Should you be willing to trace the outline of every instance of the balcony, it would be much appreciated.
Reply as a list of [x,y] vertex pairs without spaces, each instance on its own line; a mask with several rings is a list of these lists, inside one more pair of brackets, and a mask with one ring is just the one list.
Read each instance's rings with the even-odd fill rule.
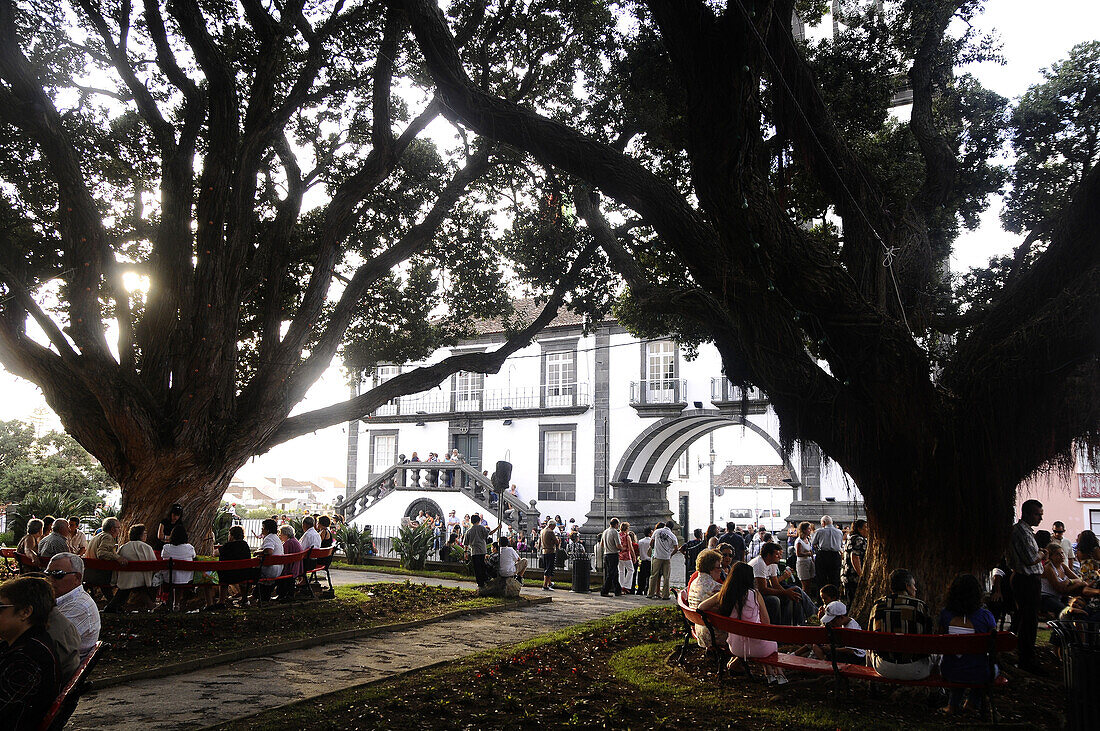
[[371,422],[437,421],[451,418],[455,414],[478,414],[485,418],[520,418],[539,415],[548,411],[555,414],[576,414],[585,412],[591,405],[589,383],[569,383],[504,389],[471,389],[446,393],[437,391],[400,397],[378,408],[371,416]]
[[753,386],[745,388],[735,385],[726,378],[711,378],[711,402],[723,412],[740,415],[744,401],[748,414],[764,413],[767,409],[768,401],[766,394],[758,387]]
[[631,382],[630,387],[630,403],[642,416],[669,416],[679,414],[687,405],[687,379],[655,379]]

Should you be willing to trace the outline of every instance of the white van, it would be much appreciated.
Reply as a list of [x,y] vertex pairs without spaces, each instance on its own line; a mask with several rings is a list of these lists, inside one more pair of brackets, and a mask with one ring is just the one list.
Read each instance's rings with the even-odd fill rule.
[[730,509],[728,518],[739,527],[746,528],[763,526],[768,531],[774,534],[781,532],[785,540],[787,523],[783,518],[783,510],[764,508],[756,509],[746,508],[744,509]]

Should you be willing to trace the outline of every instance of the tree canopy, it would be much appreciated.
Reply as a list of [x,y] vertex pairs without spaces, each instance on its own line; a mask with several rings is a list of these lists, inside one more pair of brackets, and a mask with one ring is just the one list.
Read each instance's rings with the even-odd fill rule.
[[[880,583],[891,564],[925,567],[935,582],[993,560],[1008,529],[1016,484],[1051,461],[1069,458],[1075,439],[1095,441],[1100,423],[1100,245],[1100,176],[1093,167],[1062,198],[1045,249],[984,290],[980,304],[952,282],[947,260],[960,228],[975,225],[989,198],[1013,175],[994,159],[1007,135],[1006,101],[957,69],[969,62],[997,59],[996,39],[977,34],[971,21],[983,6],[978,0],[911,0],[847,4],[836,38],[815,45],[793,37],[793,13],[810,5],[789,0],[655,0],[627,4],[595,74],[577,82],[588,91],[581,114],[514,102],[481,85],[451,39],[462,21],[442,13],[432,0],[403,0],[410,22],[448,116],[567,175],[578,214],[630,288],[618,311],[639,326],[715,342],[731,380],[762,386],[780,417],[784,439],[814,441],[857,480],[872,523],[871,575]],[[956,555],[932,567],[926,554],[928,522]],[[890,112],[900,93],[912,94],[903,117]]]
[[[250,456],[299,435],[367,414],[393,397],[430,388],[457,370],[492,371],[574,298],[603,289],[607,259],[586,239],[552,250],[535,280],[513,261],[519,238],[494,221],[513,201],[541,195],[547,175],[489,140],[447,130],[399,9],[374,2],[158,2],[88,0],[0,1],[0,309],[0,360],[7,369],[38,384],[67,429],[122,484],[124,516],[150,519],[177,500],[210,517],[231,476]],[[541,106],[569,98],[572,81],[613,20],[609,10],[586,3],[544,3],[546,11],[515,18],[507,8],[458,3],[468,20],[460,41],[487,89]],[[347,402],[289,416],[337,355],[353,375],[369,371],[379,362],[413,362],[469,333],[476,319],[509,314],[507,283],[518,279],[547,306],[533,322],[514,320],[502,347],[411,370]],[[553,48],[557,58],[528,76],[514,74]]]
[[117,486],[98,462],[68,434],[51,431],[36,437],[33,426],[20,420],[0,421],[0,502],[37,505],[45,503],[57,506],[74,506],[76,510],[88,509],[104,499],[105,493]]

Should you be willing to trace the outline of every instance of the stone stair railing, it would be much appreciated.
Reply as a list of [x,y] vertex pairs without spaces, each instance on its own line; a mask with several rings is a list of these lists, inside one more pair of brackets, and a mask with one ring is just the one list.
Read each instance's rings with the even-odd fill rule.
[[[375,477],[350,496],[337,502],[336,509],[343,511],[344,518],[349,522],[382,499],[397,491],[459,491],[479,505],[489,515],[500,515],[503,522],[515,528],[529,528],[538,524],[539,514],[533,499],[528,505],[506,492],[498,497],[500,503],[490,503],[489,494],[493,488],[490,480],[473,466],[463,462],[417,462],[393,465]],[[444,474],[453,473],[452,485],[444,485]]]

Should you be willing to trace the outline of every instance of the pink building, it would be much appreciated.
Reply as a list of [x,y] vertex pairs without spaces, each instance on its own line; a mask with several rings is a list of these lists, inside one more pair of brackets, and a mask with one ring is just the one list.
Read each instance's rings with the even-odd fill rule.
[[1067,538],[1074,542],[1079,532],[1088,529],[1100,534],[1100,465],[1090,462],[1084,449],[1078,449],[1074,471],[1067,475],[1054,471],[1039,475],[1018,488],[1016,512],[1018,517],[1020,504],[1025,500],[1033,498],[1041,501],[1044,505],[1044,519],[1039,528],[1049,531],[1053,522],[1059,520],[1065,524]]

